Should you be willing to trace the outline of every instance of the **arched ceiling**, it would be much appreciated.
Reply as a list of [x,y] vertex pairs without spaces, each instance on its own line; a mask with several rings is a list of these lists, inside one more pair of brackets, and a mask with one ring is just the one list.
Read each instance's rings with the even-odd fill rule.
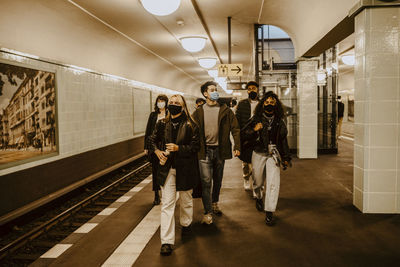
[[[193,94],[197,92],[200,84],[211,79],[205,70],[198,65],[197,58],[207,56],[219,57],[221,63],[228,63],[228,49],[227,16],[232,17],[232,63],[241,63],[245,66],[243,80],[254,79],[253,53],[254,43],[254,24],[270,24],[280,27],[290,35],[294,44],[296,57],[302,56],[332,29],[347,16],[349,11],[359,0],[231,0],[227,1],[217,0],[182,0],[182,4],[176,12],[168,16],[162,17],[153,16],[145,11],[139,0],[59,0],[55,1],[37,0],[34,4],[47,12],[54,12],[54,16],[76,27],[80,24],[84,28],[90,20],[91,25],[98,24],[97,31],[102,27],[106,36],[113,32],[132,46],[132,54],[129,54],[129,45],[125,45],[127,55],[136,58],[137,62],[131,73],[140,72],[140,76],[131,75],[140,82],[141,76],[145,81],[169,88],[178,80],[184,80],[187,85],[183,90]],[[179,38],[188,35],[200,35],[209,37],[205,49],[199,53],[189,53],[182,48],[179,43]],[[168,74],[162,76],[162,81],[155,75],[145,75],[144,67],[166,65]],[[88,65],[107,65],[100,56]],[[15,20],[24,18],[23,14],[15,14]],[[46,26],[40,25],[42,34],[46,33]],[[12,15],[8,14],[3,18],[8,20],[13,19]],[[30,0],[20,0],[19,3],[25,2],[32,6]],[[47,34],[61,34],[50,28],[52,31]],[[15,1],[7,0],[9,6],[13,5]],[[4,33],[9,33],[9,29],[4,26]],[[34,18],[26,24],[36,23]],[[68,21],[71,17],[75,17],[76,21]],[[112,45],[112,40],[108,40],[107,45]],[[183,21],[183,25],[178,25],[177,21]],[[12,41],[4,43],[13,45]],[[61,11],[69,11],[67,15]],[[127,60],[121,58],[121,63]]]

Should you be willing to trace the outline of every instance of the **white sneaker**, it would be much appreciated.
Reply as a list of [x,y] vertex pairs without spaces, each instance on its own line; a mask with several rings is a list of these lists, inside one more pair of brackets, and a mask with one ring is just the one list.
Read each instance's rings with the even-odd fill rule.
[[209,225],[213,223],[213,219],[211,214],[209,212],[208,214],[204,214],[204,215],[201,222],[202,224],[206,224]]
[[250,180],[248,180],[244,179],[244,189],[246,190],[250,190],[251,189]]

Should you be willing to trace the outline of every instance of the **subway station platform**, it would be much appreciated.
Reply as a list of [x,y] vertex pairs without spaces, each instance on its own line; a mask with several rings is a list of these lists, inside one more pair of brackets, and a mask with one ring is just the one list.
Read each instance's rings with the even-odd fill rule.
[[363,214],[353,206],[353,143],[347,139],[339,141],[339,155],[322,155],[316,160],[293,160],[293,168],[281,172],[281,188],[276,214],[277,224],[269,228],[264,222],[265,214],[257,211],[251,193],[244,190],[241,174],[241,162],[237,159],[226,161],[224,179],[220,199],[220,205],[223,215],[214,217],[214,223],[208,226],[200,224],[203,208],[200,198],[194,201],[194,216],[191,235],[182,237],[178,217],[176,217],[176,240],[173,253],[169,256],[160,256],[160,239],[159,232],[160,206],[151,206],[153,196],[149,177],[142,183],[108,216],[106,212],[95,217],[92,226],[87,226],[87,233],[74,233],[60,244],[58,252],[51,253],[35,262],[32,266],[220,266],[399,266],[400,258],[400,215],[374,214]]

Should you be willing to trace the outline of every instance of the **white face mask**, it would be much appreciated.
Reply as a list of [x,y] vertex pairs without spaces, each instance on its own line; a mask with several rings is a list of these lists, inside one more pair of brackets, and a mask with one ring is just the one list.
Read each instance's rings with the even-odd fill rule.
[[157,102],[157,106],[160,110],[161,109],[165,108],[165,102]]

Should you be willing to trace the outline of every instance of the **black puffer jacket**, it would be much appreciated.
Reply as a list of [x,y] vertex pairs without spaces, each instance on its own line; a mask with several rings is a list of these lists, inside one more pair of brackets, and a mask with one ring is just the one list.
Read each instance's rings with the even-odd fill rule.
[[172,123],[170,119],[164,119],[157,122],[154,132],[148,137],[150,150],[153,152],[157,149],[161,150],[165,150],[165,144],[170,143],[174,143],[179,146],[179,150],[171,153],[165,165],[160,165],[157,179],[160,185],[164,185],[170,168],[171,168],[172,163],[171,159],[172,153],[176,154],[174,155],[176,170],[176,191],[186,191],[192,189],[196,183],[200,180],[197,153],[200,147],[199,132],[198,126],[194,123],[189,123],[186,117],[180,124],[177,136],[176,142],[172,142]]
[[[268,151],[268,144],[271,142],[276,145],[279,152],[283,161],[290,161],[291,159],[287,140],[287,136],[288,132],[285,122],[280,118],[275,118],[271,125],[272,129],[271,131],[268,131],[268,125],[267,118],[263,115],[261,116],[257,115],[252,116],[241,131],[241,138],[242,150],[243,154],[241,159],[246,162],[251,162],[251,155],[253,150],[260,153],[264,153]],[[256,124],[262,122],[263,128],[258,131],[253,131]],[[270,133],[275,133],[271,137]]]

